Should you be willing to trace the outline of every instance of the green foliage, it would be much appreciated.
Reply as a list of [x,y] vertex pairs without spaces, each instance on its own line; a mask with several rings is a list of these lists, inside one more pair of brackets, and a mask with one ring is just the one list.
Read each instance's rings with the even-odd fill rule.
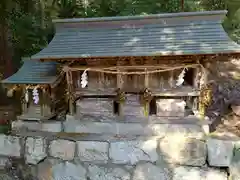
[[42,11],[40,4],[40,1],[36,0],[14,0],[10,1],[6,0],[2,0],[0,8],[1,12],[1,21],[6,29],[5,33],[9,36],[7,45],[11,44],[13,55],[12,54],[15,64],[19,64],[21,57],[31,56],[39,51],[44,47],[45,47],[48,41],[47,40],[48,34],[51,33],[51,26],[43,26],[43,22],[48,21],[48,25],[51,19],[43,18]]
[[12,31],[12,40],[13,46],[15,50],[15,54],[22,56],[26,56],[31,55],[38,52],[39,51],[47,44],[46,35],[45,29],[42,29],[38,19],[36,17],[32,16],[29,14],[18,11],[19,12],[15,12],[14,16],[11,17],[10,22],[10,27]]

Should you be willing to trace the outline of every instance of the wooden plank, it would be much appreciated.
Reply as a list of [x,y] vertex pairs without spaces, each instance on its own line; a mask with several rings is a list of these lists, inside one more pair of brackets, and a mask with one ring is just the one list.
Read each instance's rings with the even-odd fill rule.
[[30,116],[26,114],[25,114],[18,116],[17,117],[18,120],[33,121],[45,121],[50,119],[56,116],[56,114],[55,113],[47,116],[37,116],[33,117],[35,116]]
[[117,95],[116,90],[117,89],[106,89],[102,90],[94,89],[96,90],[92,89],[76,89],[75,92],[76,95],[79,96],[85,96],[83,95],[88,96],[113,96]]
[[[151,89],[152,94],[155,96],[168,96],[172,97],[177,96],[175,97],[190,96],[199,96],[200,92],[200,91],[196,89],[186,88],[178,88],[180,89],[176,89],[170,90],[162,91],[159,89]],[[76,95],[79,96],[113,96],[117,95],[115,90],[113,89],[95,90],[82,89],[80,90],[76,90]],[[138,88],[137,89],[131,88],[122,88],[122,91],[126,92],[124,93],[135,94],[139,94],[140,92]]]
[[160,92],[156,91],[152,91],[153,96],[157,96],[168,97],[181,97],[194,96],[192,97],[197,96],[201,95],[200,94],[200,92],[196,90],[197,91],[192,90],[194,91],[175,91],[177,92],[171,91]]
[[162,97],[167,96],[174,97],[174,96],[178,97],[191,96],[199,96],[200,94],[200,90],[198,89],[196,89],[190,86],[181,86],[183,87],[174,88],[167,90],[161,91],[163,90],[157,89],[151,89],[152,92],[154,96],[164,96]]

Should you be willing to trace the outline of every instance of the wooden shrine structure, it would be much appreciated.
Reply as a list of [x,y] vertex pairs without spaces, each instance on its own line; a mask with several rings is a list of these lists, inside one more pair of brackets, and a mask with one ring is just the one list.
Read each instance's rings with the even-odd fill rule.
[[226,61],[231,56],[238,56],[240,52],[240,46],[235,43],[228,37],[221,24],[223,19],[227,11],[213,11],[211,12],[191,12],[137,16],[72,19],[63,19],[55,20],[56,33],[53,39],[47,47],[35,55],[30,58],[35,59],[39,59],[44,62],[58,62],[62,64],[63,70],[66,74],[68,88],[69,110],[71,115],[85,115],[83,114],[98,115],[145,116],[185,116],[188,111],[199,111],[203,116],[205,106],[209,104],[211,98],[210,91],[207,87],[208,81],[208,75],[207,66],[215,61]]
[[64,85],[64,81],[62,81],[64,75],[58,74],[57,69],[57,62],[41,62],[38,60],[24,59],[24,62],[22,66],[16,73],[1,82],[8,88],[8,96],[15,96],[16,98],[20,98],[21,104],[21,114],[17,119],[26,120],[35,120],[39,121],[51,119],[53,117],[60,111],[64,108],[65,101],[63,97],[65,88],[60,86]]

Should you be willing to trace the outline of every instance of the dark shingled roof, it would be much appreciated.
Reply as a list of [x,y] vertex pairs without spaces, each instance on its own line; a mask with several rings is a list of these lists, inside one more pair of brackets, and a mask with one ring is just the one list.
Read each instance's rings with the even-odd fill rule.
[[38,60],[34,60],[28,59],[30,60],[24,60],[24,64],[22,66],[16,73],[9,77],[3,80],[2,83],[13,84],[53,84],[57,79],[57,66],[56,68],[57,63],[55,62],[41,62]]
[[191,12],[164,14],[138,16],[118,17],[87,18],[77,19],[60,19],[54,21],[56,28],[56,33],[53,39],[47,47],[32,57],[33,59],[62,58],[100,57],[129,56],[146,56],[169,55],[185,55],[208,54],[231,53],[240,53],[240,46],[230,39],[224,30],[221,23],[226,14],[226,11],[207,11],[205,12]]

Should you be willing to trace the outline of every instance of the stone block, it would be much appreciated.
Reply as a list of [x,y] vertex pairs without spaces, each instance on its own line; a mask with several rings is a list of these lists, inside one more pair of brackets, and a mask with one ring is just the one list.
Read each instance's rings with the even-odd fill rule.
[[133,180],[172,180],[170,172],[167,166],[165,168],[164,166],[162,167],[156,166],[150,163],[145,163],[137,165],[133,173]]
[[186,102],[184,100],[178,99],[159,99],[157,100],[156,101],[157,111],[157,115],[160,116],[184,116],[185,114],[185,110]]
[[229,166],[230,179],[233,180],[240,180],[240,141],[238,142],[236,142],[234,148],[232,160],[230,165]]
[[146,116],[144,114],[144,107],[140,105],[132,105],[124,104],[122,107],[123,115],[130,116],[135,116],[142,117]]
[[53,180],[51,179],[52,177],[52,171],[53,163],[52,163],[47,159],[45,159],[45,160],[36,165],[37,173],[36,172],[38,180]]
[[203,166],[206,162],[207,152],[206,143],[201,140],[193,138],[189,138],[184,136],[178,135],[169,135],[159,140],[159,153],[160,159],[168,163],[173,164],[177,164],[193,166]]
[[66,121],[64,122],[68,121],[73,122],[71,121],[76,121],[75,117],[72,115],[66,114]]
[[62,123],[58,121],[44,122],[45,123],[35,122],[30,122],[18,120],[19,121],[14,121],[12,122],[12,126],[13,130],[20,131],[23,129],[25,129],[31,131],[38,131],[55,132],[61,132],[62,130]]
[[62,126],[62,122],[56,121],[50,121],[52,122],[48,122],[42,123],[42,127],[41,131],[52,132],[61,132],[63,127]]
[[5,173],[1,173],[3,174],[0,174],[0,179],[3,180],[16,180],[12,178],[12,177]]
[[107,167],[102,167],[94,165],[90,165],[88,168],[88,172],[87,176],[89,180],[130,180],[130,173],[123,169],[118,167],[109,168]]
[[158,158],[158,155],[156,150],[157,148],[157,143],[155,139],[151,139],[149,140],[144,140],[128,141],[124,141],[114,142],[110,143],[109,156],[113,163],[120,164],[135,164],[140,161],[143,161],[156,162]]
[[1,156],[5,156],[20,157],[21,152],[21,148],[20,139],[19,137],[12,136],[0,135],[0,154]]
[[233,111],[236,115],[240,116],[240,106],[234,105],[231,106],[231,107]]
[[108,152],[109,144],[106,142],[88,141],[77,141],[78,153],[78,157],[82,160],[80,161],[93,162],[93,161],[96,162],[107,163],[108,159]]
[[40,131],[42,129],[42,125],[38,122],[30,122],[19,120],[15,121],[13,121],[12,124],[12,129],[17,131],[21,131],[23,129],[34,131]]
[[125,102],[122,107],[123,114],[129,116],[138,116],[143,117],[144,115],[144,107],[140,104],[139,100],[139,96],[137,95],[132,95],[128,94],[127,96],[126,94],[126,98]]
[[221,171],[217,169],[213,168],[207,168],[191,167],[181,166],[173,169],[173,178],[170,180],[228,180],[228,177],[227,172]]
[[225,140],[210,138],[208,138],[207,141],[208,160],[209,165],[217,167],[228,167],[230,164],[233,156],[234,142],[229,140]]
[[82,114],[103,115],[112,115],[113,113],[113,100],[105,98],[83,98],[85,99],[78,100],[76,103],[76,108],[77,114]]
[[49,149],[49,153],[52,157],[59,158],[63,160],[70,160],[74,159],[75,151],[75,142],[69,141],[70,140],[65,140],[57,139],[59,140],[54,140],[50,142]]
[[27,163],[32,164],[36,164],[41,161],[47,157],[47,143],[45,139],[40,137],[37,138],[29,137],[26,139],[25,150],[25,158]]
[[208,124],[204,124],[206,125],[202,125],[202,129],[205,134],[209,134],[210,132],[210,128]]
[[44,161],[44,162],[39,164],[38,167],[38,176],[39,180],[81,180],[86,180],[86,170],[81,164],[77,163],[72,163],[68,161],[52,164],[52,163],[48,161]]
[[[4,169],[7,162],[8,162],[8,158],[6,157],[0,157],[0,170],[3,170]],[[0,179],[1,179],[1,178],[0,177]]]

